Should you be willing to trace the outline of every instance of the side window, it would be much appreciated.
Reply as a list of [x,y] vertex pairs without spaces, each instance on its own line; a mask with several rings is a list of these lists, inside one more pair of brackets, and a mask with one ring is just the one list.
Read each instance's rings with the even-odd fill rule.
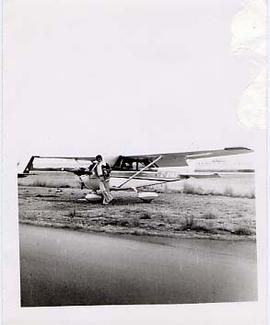
[[[143,159],[145,160],[138,161],[138,170],[140,170],[144,168],[150,164],[151,164],[152,161],[149,159]],[[151,165],[149,168],[148,166],[146,170],[151,171],[156,171],[156,167],[155,165]]]
[[131,160],[123,159],[121,163],[121,169],[124,170],[136,170],[136,162]]
[[130,170],[136,170],[136,162],[135,161],[131,161],[130,163],[129,161],[129,166]]
[[142,162],[138,162],[138,170],[140,170],[145,167],[145,164]]
[[[151,159],[145,158],[146,159],[139,158],[123,157],[119,157],[113,168],[118,169],[116,170],[131,171],[138,171],[144,168],[152,162]],[[157,166],[153,165],[149,167],[148,166],[147,170],[155,170]]]

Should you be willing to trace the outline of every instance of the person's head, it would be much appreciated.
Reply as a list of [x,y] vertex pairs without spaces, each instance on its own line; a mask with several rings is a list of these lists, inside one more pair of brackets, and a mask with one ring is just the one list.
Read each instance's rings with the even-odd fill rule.
[[97,161],[100,162],[102,161],[102,156],[101,155],[97,155],[96,158]]

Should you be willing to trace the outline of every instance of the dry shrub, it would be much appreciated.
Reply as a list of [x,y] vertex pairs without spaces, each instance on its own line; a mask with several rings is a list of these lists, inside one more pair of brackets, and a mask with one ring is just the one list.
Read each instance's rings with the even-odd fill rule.
[[247,228],[241,227],[237,228],[236,230],[232,231],[233,234],[241,236],[249,236],[253,234],[253,231]]
[[34,181],[31,186],[38,187],[49,187],[47,183],[48,182],[42,181]]
[[122,218],[118,220],[113,218],[112,219],[106,220],[103,221],[104,225],[118,226],[123,227],[138,227],[139,225],[139,221],[136,219],[134,219]]
[[76,210],[74,209],[68,213],[67,216],[71,218],[77,217],[76,216]]
[[[173,230],[180,231],[180,230],[185,231],[189,230],[191,231],[209,233],[216,233],[216,229],[214,229],[212,224],[213,223],[209,224],[198,222],[199,220],[195,221],[193,216],[188,216],[190,217],[185,217],[185,223],[183,224],[179,227],[178,226]],[[212,219],[216,217],[215,216],[211,214],[209,214],[210,218],[208,219]]]
[[185,182],[187,183],[184,183],[183,189],[183,193],[190,194],[205,194],[205,193],[202,187],[198,186],[194,186],[194,184],[189,183]]
[[70,188],[70,185],[62,183],[57,182],[47,181],[36,180],[31,183],[27,184],[26,186],[40,187],[57,188]]
[[190,217],[185,217],[185,221],[184,224],[181,225],[181,227],[183,231],[187,230],[191,230],[191,229],[194,225],[194,217],[192,216],[188,216]]
[[129,226],[129,220],[127,219],[122,219],[118,221],[117,220],[117,225],[122,226],[120,227],[125,227]]
[[222,184],[206,182],[204,185],[199,181],[194,180],[185,182],[182,189],[177,192],[182,192],[187,194],[208,195],[215,195],[231,197],[236,197],[253,199],[255,196],[254,190],[245,188],[245,187],[241,188],[238,186],[239,187],[234,187],[231,185],[226,184],[226,185]]
[[211,233],[216,233],[216,230],[208,227],[205,225],[193,225],[191,228],[191,230],[198,232]]
[[209,213],[205,213],[203,216],[204,219],[215,219],[218,217],[216,215],[211,212],[207,212]]
[[75,175],[71,175],[64,173],[58,173],[54,172],[48,173],[42,172],[34,175],[31,175],[25,178],[22,178],[18,180],[18,185],[25,186],[41,187],[56,188],[80,188],[80,183]]
[[150,216],[149,211],[148,213],[147,211],[143,213],[140,217],[140,219],[151,219],[151,214]]
[[235,196],[234,192],[231,186],[226,186],[224,190],[224,196],[230,196],[231,197]]

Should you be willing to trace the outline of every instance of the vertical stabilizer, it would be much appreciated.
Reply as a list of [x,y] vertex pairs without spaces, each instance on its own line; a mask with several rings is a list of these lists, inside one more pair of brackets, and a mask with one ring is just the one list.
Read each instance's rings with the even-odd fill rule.
[[34,158],[37,156],[31,156],[31,158],[25,162],[26,161],[21,161],[18,165],[18,177],[24,177],[28,175],[29,173],[33,168],[33,164]]

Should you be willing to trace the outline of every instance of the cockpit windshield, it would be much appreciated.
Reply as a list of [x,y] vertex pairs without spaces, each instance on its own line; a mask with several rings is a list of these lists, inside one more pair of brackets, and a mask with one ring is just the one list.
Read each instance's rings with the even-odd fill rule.
[[[131,171],[138,171],[146,167],[153,162],[152,161],[152,160],[148,158],[138,158],[124,157],[120,156],[116,162],[113,168],[113,169]],[[158,167],[154,164],[145,169],[148,170],[156,170],[156,167]]]

